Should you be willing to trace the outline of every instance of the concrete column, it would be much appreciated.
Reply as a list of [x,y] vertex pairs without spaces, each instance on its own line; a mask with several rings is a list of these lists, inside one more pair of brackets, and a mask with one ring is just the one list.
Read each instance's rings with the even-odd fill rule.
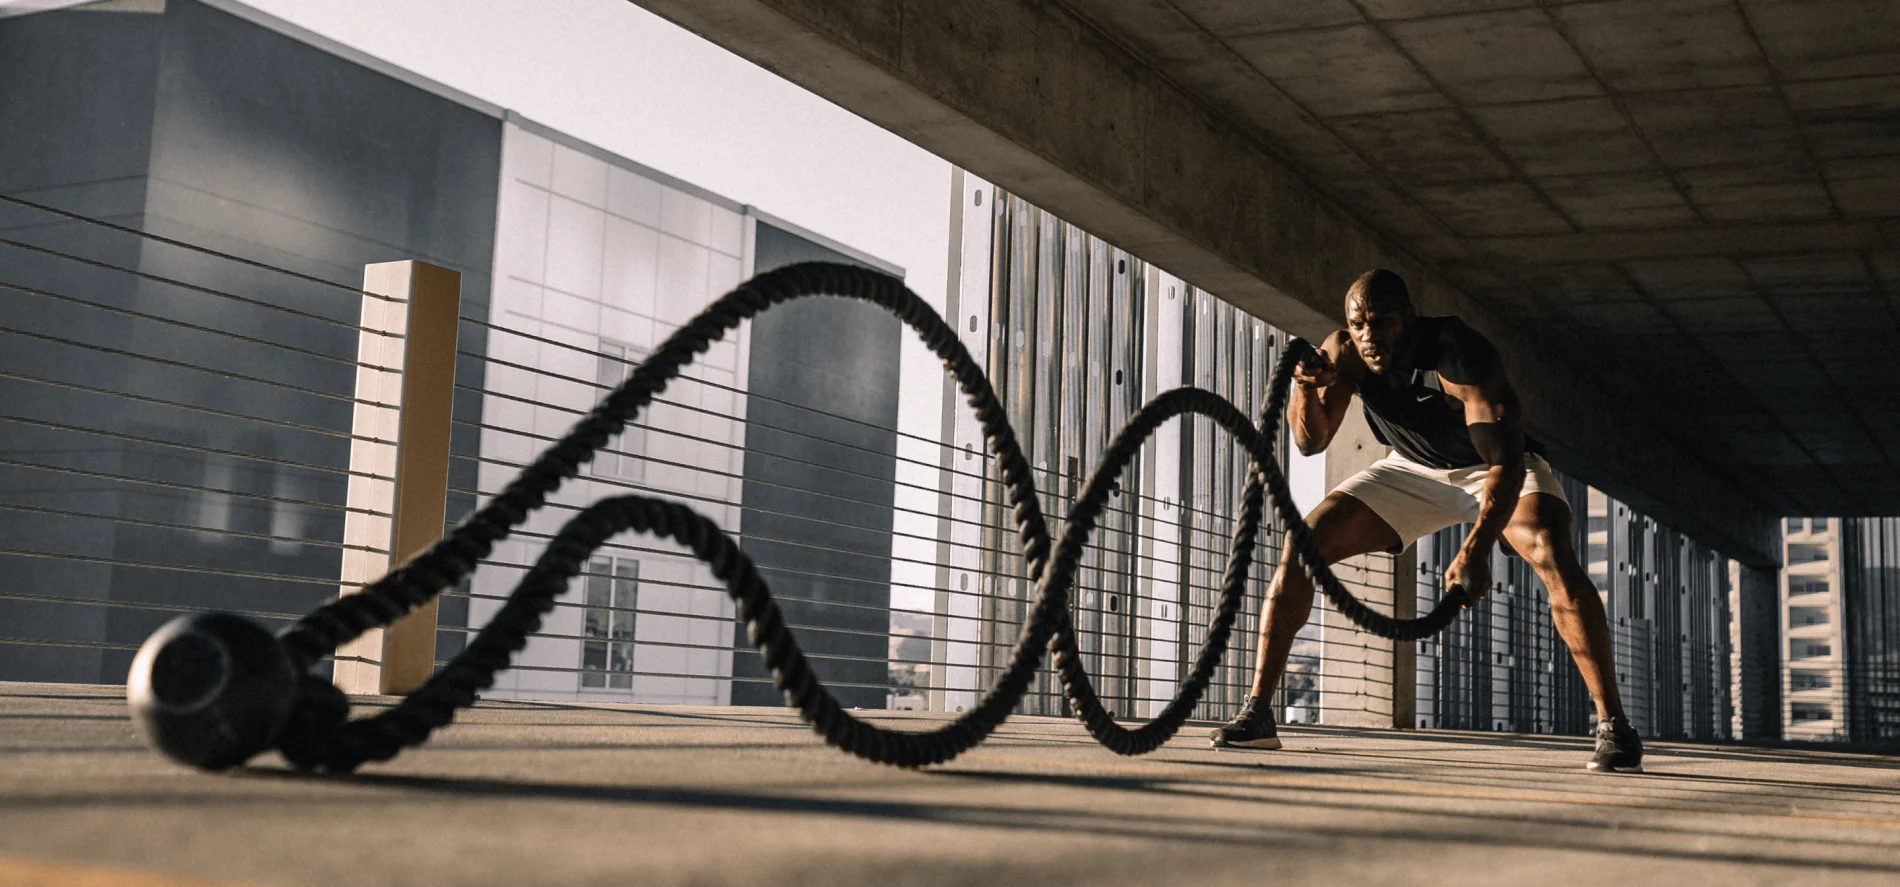
[[1731,691],[1735,713],[1733,727],[1736,737],[1743,739],[1780,739],[1782,723],[1779,577],[1777,571],[1751,568],[1731,559],[1730,564],[1731,660]]
[[[355,413],[348,485],[345,542],[342,567],[343,594],[351,594],[440,539],[444,531],[460,284],[459,273],[420,262],[400,261],[366,266],[359,344]],[[338,650],[333,679],[346,692],[362,694],[407,693],[419,687],[433,674],[438,602],[433,599],[387,628],[371,630]]]
[[[1320,679],[1322,723],[1349,726],[1408,727],[1416,721],[1416,647],[1410,643],[1389,641],[1358,629],[1335,610],[1321,610],[1322,665]],[[1348,559],[1332,566],[1335,574],[1350,591],[1373,608],[1408,619],[1416,613],[1416,540],[1404,540],[1408,545],[1400,555],[1372,554]],[[1390,452],[1373,434],[1356,402],[1327,450],[1324,464],[1328,491]]]

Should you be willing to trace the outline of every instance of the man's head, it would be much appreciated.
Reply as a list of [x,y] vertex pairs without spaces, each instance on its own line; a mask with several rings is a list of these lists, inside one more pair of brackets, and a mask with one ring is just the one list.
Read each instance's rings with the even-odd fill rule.
[[1403,280],[1394,272],[1378,269],[1364,273],[1351,284],[1346,295],[1347,331],[1366,366],[1374,373],[1383,373],[1409,362],[1412,344],[1410,336],[1414,311],[1408,290]]

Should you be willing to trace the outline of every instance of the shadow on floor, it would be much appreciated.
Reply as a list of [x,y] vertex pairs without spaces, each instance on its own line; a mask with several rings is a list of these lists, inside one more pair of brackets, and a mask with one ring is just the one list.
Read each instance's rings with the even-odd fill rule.
[[[1238,821],[1231,818],[1158,816],[1148,811],[1112,809],[1112,804],[1053,807],[1015,807],[979,804],[841,799],[778,793],[663,787],[592,785],[370,773],[328,778],[259,768],[245,772],[245,778],[393,789],[490,800],[539,800],[642,805],[784,814],[841,816],[1128,839],[1242,847],[1262,847],[1290,841],[1369,840],[1596,853],[1683,860],[1876,872],[1900,875],[1900,861],[1890,863],[1814,858],[1765,852],[1700,851],[1686,846],[1660,847],[1640,839],[1651,834],[1760,841],[1757,836],[1675,826],[1624,828],[1619,823],[1559,816],[1461,812],[1448,819],[1441,810],[1415,810],[1360,802],[1332,795],[1366,795],[1364,790],[1341,790],[1320,798],[1249,797],[1232,793],[1235,789],[1261,791],[1256,787],[1125,777],[1050,775],[986,771],[929,771],[944,780],[1042,784],[1086,790],[1167,794],[1212,803],[1254,803],[1383,815],[1427,816],[1445,824],[1438,828],[1332,827]],[[1466,820],[1489,822],[1502,829],[1524,822],[1547,829],[1547,833],[1528,837],[1466,827]],[[1890,844],[1830,838],[1813,843],[1880,850]],[[1596,838],[1628,836],[1634,840],[1619,844],[1576,839],[1585,832]]]

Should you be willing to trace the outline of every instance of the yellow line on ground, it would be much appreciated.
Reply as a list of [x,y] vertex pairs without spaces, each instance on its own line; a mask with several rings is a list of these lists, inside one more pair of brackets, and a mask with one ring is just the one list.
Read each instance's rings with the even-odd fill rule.
[[164,875],[127,869],[0,856],[0,887],[259,887],[253,882],[242,882]]
[[[1152,765],[1101,764],[1006,756],[978,752],[964,755],[963,759],[1035,767],[1051,767],[1072,770],[1167,779],[1178,778],[1204,785],[1226,782],[1288,788],[1352,789],[1376,793],[1445,798],[1576,805],[1704,814],[1722,814],[1835,824],[1846,824],[1900,829],[1900,820],[1882,818],[1772,811],[1725,805],[1706,805],[1626,800],[1580,795],[1396,784],[1386,782],[1284,774],[1238,774],[1212,781],[1207,772]],[[1599,777],[1606,779],[1642,779],[1637,775]]]

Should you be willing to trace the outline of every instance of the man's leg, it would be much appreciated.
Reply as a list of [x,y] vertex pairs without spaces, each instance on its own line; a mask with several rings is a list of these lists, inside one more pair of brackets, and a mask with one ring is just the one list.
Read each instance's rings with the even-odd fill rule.
[[1570,508],[1561,499],[1543,492],[1522,496],[1504,533],[1505,540],[1532,567],[1547,588],[1555,625],[1568,646],[1597,707],[1598,719],[1605,722],[1624,716],[1615,670],[1611,637],[1601,597],[1577,558],[1572,541]]
[[[1263,700],[1270,699],[1281,678],[1295,638],[1310,616],[1314,587],[1304,570],[1295,566],[1296,558],[1284,555],[1269,588],[1260,634],[1251,695]],[[1327,565],[1350,557],[1396,547],[1399,541],[1395,530],[1359,499],[1334,491],[1305,519]],[[1282,552],[1291,552],[1290,540]]]

